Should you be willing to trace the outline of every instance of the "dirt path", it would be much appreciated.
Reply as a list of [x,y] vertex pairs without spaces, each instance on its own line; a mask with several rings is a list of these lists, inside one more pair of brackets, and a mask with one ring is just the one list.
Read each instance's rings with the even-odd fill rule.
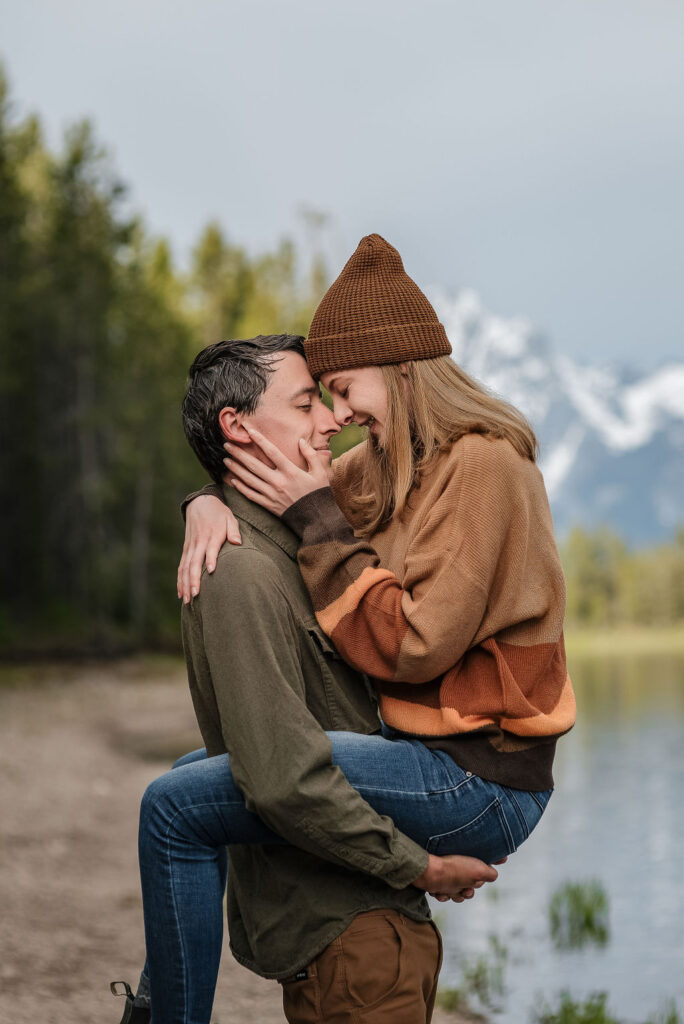
[[[109,980],[123,978],[135,984],[145,954],[136,855],[137,807],[146,785],[182,753],[201,745],[182,668],[176,660],[144,661],[85,666],[52,666],[0,670],[0,799],[2,818],[0,837],[0,1019],[3,1024],[116,1024],[122,1007],[108,992]],[[216,1024],[269,1024],[284,1021],[278,986],[243,969],[231,958],[226,941],[212,1020]],[[454,1016],[440,1015],[439,1020],[455,1022]]]

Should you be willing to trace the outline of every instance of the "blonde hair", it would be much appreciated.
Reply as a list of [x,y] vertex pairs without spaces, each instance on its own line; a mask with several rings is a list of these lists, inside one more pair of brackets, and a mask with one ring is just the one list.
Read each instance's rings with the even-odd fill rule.
[[523,414],[512,405],[493,395],[469,376],[447,356],[408,362],[403,371],[397,363],[381,366],[387,390],[387,414],[383,447],[369,440],[361,472],[349,495],[349,510],[358,529],[365,536],[371,535],[404,510],[410,492],[438,456],[465,434],[476,433],[509,441],[522,457],[535,461],[538,451],[536,436]]

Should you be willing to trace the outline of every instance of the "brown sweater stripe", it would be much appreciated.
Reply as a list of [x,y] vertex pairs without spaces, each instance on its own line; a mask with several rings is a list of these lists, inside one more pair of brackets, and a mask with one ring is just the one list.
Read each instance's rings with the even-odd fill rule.
[[[344,658],[357,670],[366,672],[377,680],[394,680],[407,627],[400,606],[400,593],[396,585],[396,578],[387,571],[366,568],[357,581],[350,584],[338,600],[324,609],[316,612],[320,625],[339,649],[345,651]],[[367,614],[364,605],[369,586],[373,588],[373,601],[378,603],[378,611]],[[385,626],[383,630],[369,628],[369,619],[376,614],[382,616]]]
[[[501,670],[500,662],[488,656],[482,645],[471,650],[456,667],[434,682],[417,686],[406,683],[377,683],[383,715],[392,727],[426,736],[441,736],[473,731],[488,726],[495,726],[516,736],[526,746],[529,739],[562,735],[573,725],[575,716],[575,702],[570,681],[559,656],[550,667],[546,651],[541,652],[536,670],[514,680],[506,687],[508,673]],[[548,672],[540,686],[528,685],[528,692],[534,692],[536,704],[548,704],[545,709],[535,706],[524,695],[522,687],[529,679],[545,673],[546,668]],[[536,648],[529,648],[528,669],[533,668]],[[486,642],[495,646],[495,640]]]

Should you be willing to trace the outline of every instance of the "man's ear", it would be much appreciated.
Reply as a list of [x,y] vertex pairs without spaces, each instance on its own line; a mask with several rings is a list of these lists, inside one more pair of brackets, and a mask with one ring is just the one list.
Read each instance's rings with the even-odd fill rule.
[[244,414],[238,412],[232,407],[224,407],[219,414],[219,424],[222,432],[226,440],[239,444],[247,444],[251,443],[251,439],[243,424]]

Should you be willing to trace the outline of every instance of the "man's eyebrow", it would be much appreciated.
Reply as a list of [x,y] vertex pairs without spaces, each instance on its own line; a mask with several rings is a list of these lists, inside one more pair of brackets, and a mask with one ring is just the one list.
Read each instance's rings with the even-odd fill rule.
[[293,401],[300,397],[304,395],[309,395],[313,396],[320,393],[318,385],[311,385],[300,389],[291,396],[291,400]]

